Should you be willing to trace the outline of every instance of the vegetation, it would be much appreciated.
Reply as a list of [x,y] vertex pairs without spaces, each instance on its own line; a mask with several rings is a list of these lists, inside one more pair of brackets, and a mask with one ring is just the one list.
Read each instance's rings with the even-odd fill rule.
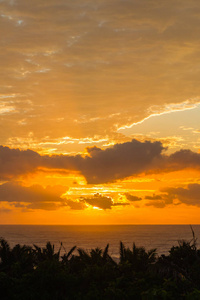
[[61,249],[65,249],[61,243],[60,249],[56,252],[53,246],[49,241],[43,249],[35,245],[32,247],[18,244],[11,249],[8,243],[4,238],[0,239],[0,283],[1,299],[12,300],[88,300],[119,300],[140,299],[144,300],[159,299],[183,299],[190,300],[200,299],[200,251],[197,246],[194,234],[192,241],[179,241],[178,246],[173,246],[170,250],[168,255],[164,255],[158,256],[155,249],[147,251],[142,247],[137,247],[134,243],[132,249],[126,248],[122,242],[120,244],[120,258],[117,264],[109,254],[109,245],[103,250],[98,248],[93,249],[89,252],[79,248],[75,251],[76,247],[73,247],[68,253],[66,252],[61,256]]

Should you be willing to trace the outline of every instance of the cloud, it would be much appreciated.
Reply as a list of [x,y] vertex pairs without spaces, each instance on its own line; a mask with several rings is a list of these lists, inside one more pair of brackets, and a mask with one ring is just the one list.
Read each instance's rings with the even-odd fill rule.
[[[52,0],[42,4],[39,0],[34,0],[34,6],[28,6],[26,0],[16,1],[11,6],[9,1],[1,1],[0,32],[2,39],[2,47],[7,50],[1,52],[1,85],[3,94],[16,94],[31,100],[32,104],[20,103],[17,95],[15,105],[15,115],[11,116],[7,114],[0,120],[0,129],[1,143],[5,145],[8,138],[17,136],[24,137],[31,128],[33,128],[37,141],[47,135],[51,138],[59,138],[61,132],[67,131],[74,138],[92,137],[96,134],[103,135],[113,132],[118,127],[142,120],[149,115],[148,110],[152,105],[160,105],[160,99],[165,103],[176,103],[199,95],[199,71],[197,67],[199,58],[199,34],[198,30],[199,20],[197,12],[199,8],[198,1],[194,0],[189,1],[185,0],[179,1],[124,1],[120,0],[102,1],[87,1],[84,5],[82,0],[73,1],[67,0]],[[91,126],[91,122],[81,126],[73,120],[80,120],[85,117],[86,120],[96,120],[96,126]],[[102,118],[120,112],[121,116],[116,116],[112,119],[101,120]],[[27,119],[26,123],[22,126],[17,123],[23,119]]]
[[94,206],[92,207],[97,207],[106,210],[106,209],[110,209],[114,206],[125,206],[130,204],[128,203],[124,203],[120,202],[114,203],[112,199],[112,198],[104,196],[100,195],[102,194],[97,193],[92,197],[91,198],[87,197],[83,197],[79,200],[82,202]]
[[60,197],[68,188],[61,186],[48,186],[45,188],[39,185],[33,185],[29,187],[26,187],[14,182],[8,182],[0,185],[0,202],[8,202],[16,207],[23,207],[27,209],[36,209],[53,210],[65,205],[64,200]]
[[142,199],[142,198],[128,193],[124,193],[125,197],[126,195],[127,200],[132,201],[141,201]]
[[[8,182],[0,185],[0,202],[2,203],[7,202],[11,205],[17,208],[22,208],[25,210],[34,209],[51,210],[55,210],[61,207],[69,207],[73,210],[82,210],[86,209],[88,204],[94,206],[98,207],[102,209],[110,209],[115,206],[122,206],[129,205],[129,203],[116,202],[115,204],[112,199],[112,198],[96,194],[92,198],[87,197],[83,197],[76,201],[71,200],[69,199],[61,198],[61,195],[66,192],[68,188],[63,186],[48,186],[45,188],[39,185],[33,185],[29,187],[22,186],[20,183],[14,182]],[[1,211],[6,212],[5,209],[2,208]]]
[[159,194],[160,195],[153,194],[153,196],[148,196],[150,195],[145,196],[145,200],[151,200],[151,201],[146,203],[145,206],[152,206],[158,208],[164,208],[167,204],[171,204],[173,201],[172,199],[168,200],[170,199],[165,195],[167,194],[161,194],[163,195]]
[[82,210],[86,208],[87,208],[87,207],[83,201],[79,202],[81,201],[76,201],[68,200],[68,198],[65,202],[67,206],[68,206],[73,210]]
[[163,195],[155,195],[155,194],[152,196],[145,196],[145,199],[150,200],[162,200],[163,199]]
[[189,168],[195,168],[199,169],[200,167],[200,153],[193,152],[190,150],[186,149],[182,149],[182,150],[176,152],[170,155],[167,163],[170,165],[168,166],[174,169]]
[[0,146],[0,180],[8,180],[16,177],[19,175],[34,172],[41,163],[41,158],[39,154],[33,151],[29,150],[21,151],[23,150],[17,149],[11,149],[7,147]]
[[[130,176],[137,176],[143,172],[148,173],[171,172],[188,168],[193,168],[200,171],[200,154],[184,149],[176,152],[168,156],[162,153],[163,147],[160,142],[142,142],[135,140],[121,144],[115,144],[114,146],[104,149],[93,147],[87,148],[87,153],[85,156],[77,155],[63,155],[41,156],[36,152],[28,150],[11,149],[7,147],[0,146],[0,179],[9,182],[0,185],[0,202],[6,201],[17,207],[21,205],[28,209],[55,209],[62,206],[68,206],[72,209],[85,209],[87,204],[104,209],[110,209],[115,206],[126,205],[131,203],[114,202],[112,198],[96,194],[92,197],[87,197],[74,201],[67,199],[62,199],[61,195],[67,191],[68,187],[58,186],[44,188],[39,185],[35,185],[28,187],[22,186],[20,182],[12,181],[21,176],[35,172],[40,168],[45,168],[45,172],[52,172],[56,169],[57,172],[78,172],[84,176],[88,183],[96,184],[114,181]],[[168,188],[161,190],[161,194],[148,195],[144,198],[151,201],[146,204],[148,206],[163,207],[169,204],[175,204],[184,203],[188,205],[199,205],[200,184],[190,184],[185,188],[181,187],[175,188]],[[141,198],[128,193],[124,193],[128,201],[141,201]],[[178,203],[173,201],[178,199]]]
[[121,144],[115,144],[114,146],[104,149],[93,147],[87,148],[87,155],[50,155],[41,156],[36,152],[29,150],[9,149],[11,148],[0,146],[0,180],[10,180],[15,179],[19,176],[34,172],[41,168],[45,168],[50,171],[56,170],[58,172],[74,172],[78,172],[84,176],[89,184],[97,184],[111,182],[131,176],[136,176],[142,173],[152,173],[171,172],[188,168],[192,168],[200,170],[200,153],[196,153],[189,150],[180,150],[168,156],[162,153],[164,148],[161,142],[152,142],[148,141],[142,142],[134,139],[130,142],[126,142]]
[[148,142],[150,141],[140,142],[136,140],[131,140],[133,141],[120,144],[116,144],[112,147],[108,148],[104,150],[100,148],[96,147],[87,148],[88,155],[84,157],[80,155],[71,156],[67,155],[40,156],[39,154],[33,151],[29,150],[22,151],[18,149],[11,149],[7,147],[0,147],[0,154],[1,180],[7,180],[22,174],[25,174],[29,172],[34,172],[39,167],[45,167],[51,169],[62,169],[78,171],[85,177],[88,183],[99,183],[115,181],[116,180],[140,173],[148,169],[154,158],[159,158],[163,149],[161,142]]
[[30,205],[29,203],[25,208],[25,210],[34,209],[32,210],[38,209],[51,211],[52,210],[57,210],[59,208],[64,206],[64,204],[60,204],[51,202],[37,202],[33,203],[33,201]]
[[192,152],[191,150],[185,149],[176,152],[168,156],[163,153],[164,148],[161,142],[153,142],[147,141],[143,142],[133,139],[132,141],[114,145],[114,146],[104,149],[99,148],[95,146],[87,148],[88,155],[84,156],[79,155],[71,156],[58,155],[50,156],[46,156],[42,158],[42,163],[44,167],[79,171],[86,179],[88,183],[95,184],[111,182],[131,176],[136,176],[142,172],[149,173],[154,173],[171,172],[188,168],[192,168],[200,170],[200,153]]
[[159,158],[163,149],[161,142],[152,142],[146,141],[143,143],[136,140],[132,140],[131,142],[127,142],[122,144],[117,144],[112,147],[103,150],[99,148],[95,147],[88,149],[90,156],[85,158],[84,162],[81,166],[81,171],[84,176],[89,183],[98,183],[109,182],[124,178],[129,176],[138,174],[147,170],[152,162],[155,158]]
[[152,200],[144,205],[148,206],[153,206],[159,208],[163,208],[168,205],[179,205],[182,203],[187,205],[200,206],[200,196],[199,198],[200,192],[200,184],[194,183],[195,184],[190,184],[185,187],[168,188],[164,188],[161,190],[162,194],[160,195],[146,196],[145,199],[150,200]]
[[189,168],[193,169],[200,170],[200,153],[194,152],[188,149],[183,149],[175,152],[167,156],[167,155],[163,154],[157,159],[155,159],[151,166],[151,170],[149,170],[149,173],[153,173],[172,172]]
[[185,188],[181,187],[173,188],[166,188],[162,190],[162,191],[166,193],[166,197],[165,195],[166,200],[164,200],[170,202],[177,199],[181,202],[179,203],[183,203],[187,205],[191,205],[200,206],[200,184],[194,183],[196,184],[190,184],[186,187]]

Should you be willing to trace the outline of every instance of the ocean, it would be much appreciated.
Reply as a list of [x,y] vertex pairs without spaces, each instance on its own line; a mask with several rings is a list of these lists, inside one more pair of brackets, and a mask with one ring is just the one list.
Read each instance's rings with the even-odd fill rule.
[[[0,225],[0,237],[6,239],[12,248],[15,244],[28,245],[33,246],[31,245],[35,244],[43,248],[48,241],[55,245],[55,250],[59,249],[61,241],[64,247],[61,254],[65,251],[69,251],[74,246],[88,250],[98,247],[103,248],[109,243],[109,254],[115,259],[119,259],[119,244],[121,240],[126,245],[124,246],[132,247],[134,241],[137,246],[143,246],[148,250],[153,248],[157,248],[157,254],[167,254],[171,247],[178,245],[178,240],[191,240],[193,236],[190,225],[72,225],[47,225]],[[200,225],[192,225],[197,240],[197,244],[200,243]]]

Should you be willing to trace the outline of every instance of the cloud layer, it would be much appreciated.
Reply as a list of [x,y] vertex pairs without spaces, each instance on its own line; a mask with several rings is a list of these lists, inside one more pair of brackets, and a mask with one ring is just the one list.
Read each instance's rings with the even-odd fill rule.
[[[109,148],[103,149],[95,147],[87,148],[87,152],[84,156],[78,155],[63,155],[41,156],[36,152],[28,150],[11,149],[7,147],[0,146],[0,178],[3,182],[0,186],[0,202],[7,202],[17,207],[21,206],[27,209],[39,209],[52,210],[63,206],[67,206],[75,210],[81,210],[87,208],[88,205],[95,206],[102,209],[110,209],[115,206],[128,205],[136,201],[141,201],[142,198],[127,192],[123,194],[129,202],[114,202],[112,198],[106,195],[96,194],[91,197],[83,197],[76,200],[64,198],[60,197],[69,189],[65,186],[43,187],[39,185],[33,185],[28,187],[24,186],[22,182],[17,181],[20,176],[21,179],[29,173],[33,173],[41,169],[45,168],[45,172],[50,172],[54,171],[62,173],[65,172],[78,172],[83,175],[89,184],[99,184],[113,182],[131,176],[136,177],[142,173],[156,173],[171,172],[188,168],[200,171],[200,154],[187,150],[178,151],[168,156],[163,153],[164,149],[160,142],[152,142],[148,141],[142,142],[135,140],[131,140],[133,141],[115,145]],[[200,184],[190,184],[186,187],[169,188],[161,189],[159,194],[148,195],[143,198],[150,201],[144,205],[162,208],[169,204],[173,204],[177,205],[181,203],[192,205],[200,206],[199,198],[200,188]]]
[[147,141],[143,143],[136,140],[131,140],[133,141],[121,144],[117,144],[104,150],[96,147],[88,148],[88,154],[84,157],[80,155],[70,156],[65,155],[41,156],[35,152],[27,150],[22,152],[18,149],[11,149],[7,147],[0,147],[0,154],[1,180],[9,179],[18,175],[27,173],[28,172],[34,172],[37,167],[41,167],[79,171],[86,179],[88,183],[98,183],[109,182],[124,178],[132,175],[136,175],[149,169],[151,164],[155,158],[160,159],[163,148],[160,142],[151,142]]
[[[24,145],[24,141],[28,143],[27,148],[37,148],[41,140],[50,137],[51,141],[64,136],[64,131],[73,138],[81,138],[110,135],[118,127],[138,121],[149,115],[149,111],[153,106],[162,104],[183,102],[187,99],[194,99],[200,95],[199,81],[200,75],[198,67],[200,42],[199,37],[199,4],[198,0],[152,1],[143,0],[137,1],[123,0],[97,1],[90,0],[85,3],[81,0],[74,1],[68,0],[50,0],[44,3],[38,0],[34,0],[34,5],[28,5],[26,0],[1,1],[0,27],[1,65],[0,75],[1,83],[1,90],[0,99],[4,101],[3,105],[0,109],[1,118],[0,123],[0,145],[16,144]],[[27,136],[31,131],[34,135],[34,140],[27,141]],[[54,148],[61,148],[63,144],[57,144]],[[65,144],[65,148],[70,148],[70,144]]]
[[151,196],[145,196],[146,201],[147,200],[151,200],[144,205],[149,206],[153,206],[159,208],[163,208],[168,205],[178,205],[183,204],[196,206],[200,206],[200,184],[196,183],[192,183],[194,184],[188,184],[187,186],[183,187],[174,187],[176,188],[169,187],[161,189],[162,194],[155,195]]
[[0,202],[7,202],[11,204],[16,207],[21,207],[25,209],[33,209],[54,210],[60,207],[65,205],[64,200],[60,198],[63,193],[67,191],[67,187],[59,186],[53,186],[55,187],[48,186],[45,188],[39,185],[35,185],[28,187],[23,186],[19,183],[13,182],[10,182],[0,185]]
[[190,184],[186,187],[169,188],[163,189],[164,190],[162,191],[167,193],[166,197],[165,195],[166,201],[170,202],[176,199],[178,199],[180,203],[185,203],[183,204],[191,205],[200,206],[200,184]]
[[111,182],[131,176],[136,176],[144,172],[149,173],[170,172],[187,168],[200,169],[200,154],[187,150],[178,151],[168,156],[163,153],[164,148],[160,142],[152,142],[148,141],[142,142],[135,140],[131,140],[133,141],[120,144],[117,144],[109,148],[103,149],[95,147],[87,148],[88,154],[84,156],[78,155],[62,155],[42,156],[35,152],[30,150],[11,149],[7,147],[0,147],[0,180],[5,180],[16,179],[19,175],[23,175],[35,172],[39,168],[46,168],[50,170],[54,169],[68,171],[77,171],[85,177],[88,183],[97,184],[102,183]]

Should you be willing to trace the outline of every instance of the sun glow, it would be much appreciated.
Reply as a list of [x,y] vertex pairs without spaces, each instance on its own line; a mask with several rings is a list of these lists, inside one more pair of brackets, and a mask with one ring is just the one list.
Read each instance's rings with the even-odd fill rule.
[[[0,1],[1,11],[0,17],[1,25],[0,51],[2,49],[0,104],[0,222],[44,224],[87,224],[169,223],[198,222],[197,215],[200,211],[199,197],[200,191],[200,92],[198,11],[199,7],[198,1],[181,1],[139,1],[111,1],[88,1],[84,6],[82,1],[59,0],[45,1],[44,5],[36,0],[33,5],[27,5],[27,1]],[[188,25],[185,29],[186,17]]]
[[93,209],[98,210],[104,210],[100,208],[98,208],[100,207],[93,206]]

